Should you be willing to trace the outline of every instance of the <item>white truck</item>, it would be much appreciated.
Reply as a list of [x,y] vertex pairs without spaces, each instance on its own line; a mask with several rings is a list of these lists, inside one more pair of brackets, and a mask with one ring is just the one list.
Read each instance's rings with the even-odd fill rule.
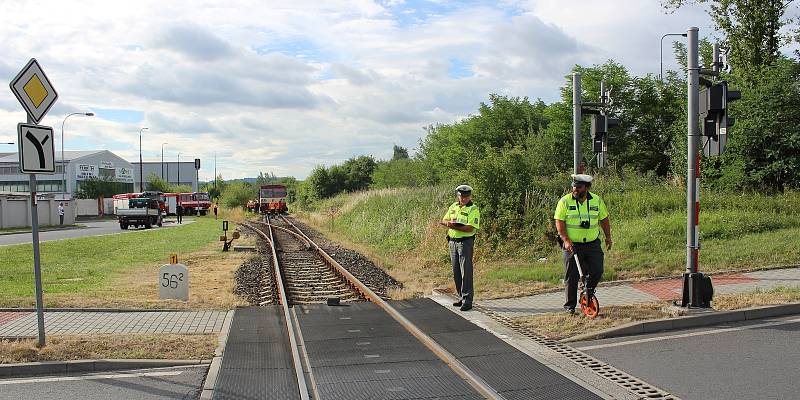
[[116,211],[121,229],[127,229],[131,225],[137,228],[141,225],[148,229],[155,225],[162,226],[162,215],[158,200],[149,198],[133,198],[128,200],[128,208],[117,208]]

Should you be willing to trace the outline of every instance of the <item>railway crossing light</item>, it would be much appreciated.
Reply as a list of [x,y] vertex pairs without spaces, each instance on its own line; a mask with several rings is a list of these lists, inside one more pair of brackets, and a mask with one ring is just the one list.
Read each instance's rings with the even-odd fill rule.
[[700,93],[699,99],[700,111],[702,118],[703,151],[705,156],[716,156],[720,155],[724,152],[727,142],[729,128],[735,124],[735,119],[729,116],[729,104],[741,98],[741,91],[729,90],[727,81],[722,81],[709,87]]

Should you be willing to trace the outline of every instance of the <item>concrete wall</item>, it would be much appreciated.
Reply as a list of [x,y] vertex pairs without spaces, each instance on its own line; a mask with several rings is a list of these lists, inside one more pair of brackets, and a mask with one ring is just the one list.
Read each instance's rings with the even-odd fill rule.
[[[0,197],[0,228],[27,227],[31,226],[30,201],[28,197],[17,196],[9,197]],[[58,206],[61,200],[49,199],[39,199],[37,208],[39,225],[59,225]],[[74,223],[75,217],[74,201],[64,201],[65,214],[64,223],[65,225]]]
[[76,199],[77,212],[76,216],[99,216],[98,203],[97,199]]

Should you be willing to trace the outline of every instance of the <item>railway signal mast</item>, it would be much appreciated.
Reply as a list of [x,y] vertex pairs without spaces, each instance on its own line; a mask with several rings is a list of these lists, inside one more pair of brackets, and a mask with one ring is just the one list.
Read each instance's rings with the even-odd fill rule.
[[609,141],[608,129],[618,126],[620,122],[618,118],[611,118],[607,116],[608,110],[613,103],[610,94],[610,89],[606,88],[605,81],[601,81],[600,94],[600,102],[591,102],[583,101],[581,91],[580,73],[573,73],[573,112],[574,146],[574,174],[583,173],[581,162],[582,158],[581,153],[581,135],[580,128],[582,115],[587,114],[591,115],[590,133],[592,138],[593,147],[593,153],[597,160],[597,166],[601,168],[607,166],[607,156]]
[[[712,79],[719,77],[722,66],[718,45],[714,45],[712,69],[703,69],[699,67],[698,27],[690,27],[687,33],[687,90],[688,95],[687,148],[687,247],[686,270],[683,276],[683,286],[681,307],[709,308],[713,290],[710,279],[698,271],[699,248],[699,204],[700,154],[698,150],[699,140],[703,138],[703,153],[707,156],[718,156],[724,152],[728,137],[728,129],[735,123],[734,119],[728,116],[728,104],[741,98],[741,92],[728,89],[727,81],[715,82],[699,75],[706,75]],[[698,117],[702,117],[702,132],[699,132],[701,124]],[[700,92],[700,84],[705,88]]]

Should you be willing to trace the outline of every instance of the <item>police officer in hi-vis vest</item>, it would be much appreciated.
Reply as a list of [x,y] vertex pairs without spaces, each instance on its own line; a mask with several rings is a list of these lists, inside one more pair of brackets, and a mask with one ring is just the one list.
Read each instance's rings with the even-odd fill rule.
[[604,231],[606,250],[612,247],[611,228],[605,203],[598,195],[589,191],[593,179],[591,175],[581,174],[572,174],[572,191],[560,199],[557,205],[554,217],[559,237],[563,245],[563,252],[565,271],[566,300],[564,307],[568,313],[574,314],[577,303],[577,292],[579,280],[579,275],[573,254],[577,254],[584,273],[588,275],[586,286],[587,290],[593,291],[600,280],[604,270],[604,254],[600,243],[598,226]]
[[472,308],[473,294],[473,265],[472,260],[475,235],[480,226],[480,213],[478,207],[472,203],[472,188],[467,185],[461,185],[456,188],[457,201],[451,205],[439,224],[448,228],[447,236],[451,261],[454,277],[454,283],[460,299],[452,305],[459,307],[461,311],[467,311]]

